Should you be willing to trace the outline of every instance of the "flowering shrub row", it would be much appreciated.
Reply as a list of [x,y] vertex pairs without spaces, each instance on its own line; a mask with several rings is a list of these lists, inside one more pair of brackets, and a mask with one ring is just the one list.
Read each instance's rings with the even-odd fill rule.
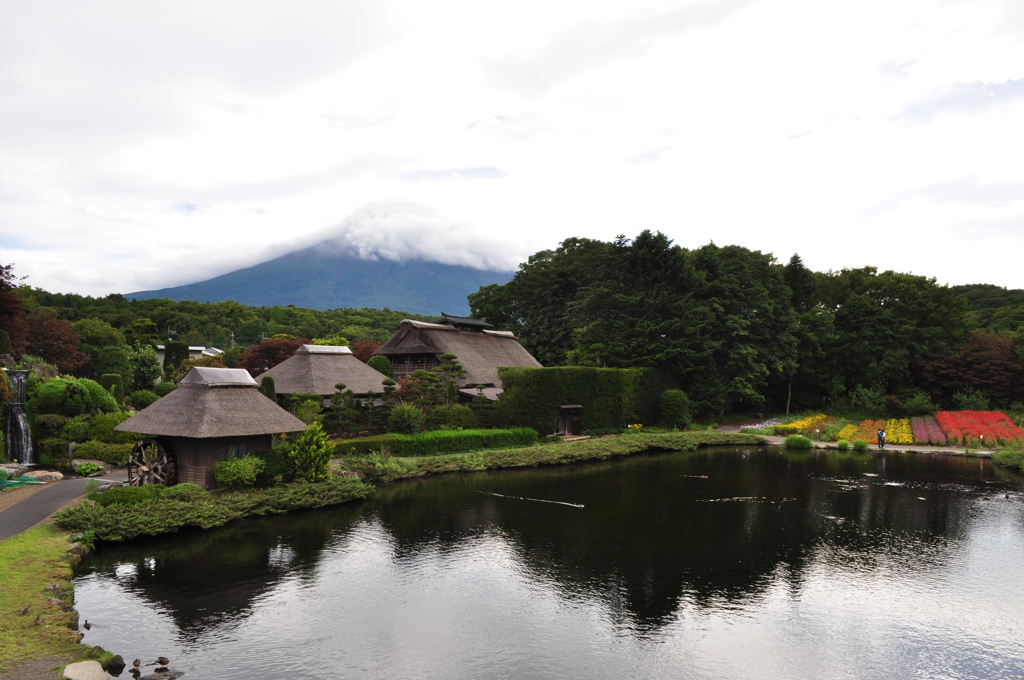
[[934,415],[950,444],[971,446],[994,445],[998,444],[1005,445],[1024,440],[1024,430],[1014,424],[1004,413],[996,411],[939,411]]
[[882,420],[864,420],[858,426],[851,440],[863,439],[870,444],[877,444],[877,430],[886,428],[886,421]]
[[909,419],[892,419],[887,421],[885,429],[886,435],[886,442],[894,444],[914,444],[914,437]]
[[948,440],[934,417],[929,416],[927,417],[917,417],[911,418],[911,427],[913,432],[914,444],[923,445],[946,445]]

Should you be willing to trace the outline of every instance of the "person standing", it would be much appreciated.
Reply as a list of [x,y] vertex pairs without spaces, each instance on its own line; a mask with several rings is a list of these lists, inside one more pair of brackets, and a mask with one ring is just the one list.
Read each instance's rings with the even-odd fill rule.
[[878,449],[884,449],[885,445],[885,440],[886,434],[884,429],[879,429],[877,432]]

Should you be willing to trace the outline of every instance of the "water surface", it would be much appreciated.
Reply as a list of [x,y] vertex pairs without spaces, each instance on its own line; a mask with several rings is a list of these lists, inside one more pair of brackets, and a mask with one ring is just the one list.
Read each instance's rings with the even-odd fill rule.
[[1024,496],[1021,478],[983,460],[912,454],[798,453],[734,447],[638,457],[590,465],[432,477],[396,484],[381,491],[376,499],[331,510],[239,522],[232,527],[103,547],[84,564],[76,581],[77,608],[93,625],[83,642],[103,646],[129,659],[169,656],[174,668],[196,678],[770,678],[999,678],[1024,676]]

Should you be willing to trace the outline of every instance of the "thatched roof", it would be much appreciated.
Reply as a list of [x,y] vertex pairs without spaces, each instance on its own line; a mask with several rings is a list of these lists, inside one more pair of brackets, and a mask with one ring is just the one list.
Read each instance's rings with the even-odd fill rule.
[[201,438],[261,435],[304,431],[305,424],[259,392],[255,382],[245,370],[193,367],[175,390],[115,427],[116,431],[159,436]]
[[490,385],[502,387],[496,371],[500,367],[541,367],[540,363],[522,347],[511,332],[486,330],[467,331],[445,324],[434,324],[404,319],[395,333],[375,354],[391,357],[407,354],[432,354],[438,356],[447,353],[455,354],[468,374],[460,382],[461,386]]
[[378,394],[382,393],[385,376],[356,358],[348,347],[332,346],[302,345],[293,356],[258,376],[257,381],[267,376],[273,377],[276,392],[280,394],[307,393],[327,396],[336,393],[336,383],[343,383],[356,394],[363,394],[372,391]]

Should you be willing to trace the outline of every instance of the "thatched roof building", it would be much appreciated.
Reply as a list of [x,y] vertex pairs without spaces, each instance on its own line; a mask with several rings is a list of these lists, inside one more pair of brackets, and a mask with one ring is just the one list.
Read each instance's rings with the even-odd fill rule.
[[215,486],[212,470],[213,463],[250,452],[271,448],[273,434],[301,432],[306,428],[305,424],[259,392],[255,381],[245,370],[201,367],[194,367],[182,379],[175,390],[115,427],[116,431],[155,436],[176,462],[177,481],[198,483],[206,489]]
[[492,326],[483,320],[444,315],[435,324],[405,319],[393,335],[375,354],[390,357],[396,377],[407,375],[417,370],[434,368],[440,364],[440,356],[447,353],[455,354],[466,371],[466,375],[460,382],[460,386],[470,388],[483,385],[500,389],[501,383],[497,372],[497,368],[518,366],[541,367],[540,363],[522,347],[511,332],[492,330]]
[[309,393],[329,396],[335,393],[336,383],[343,383],[358,396],[371,391],[378,394],[383,393],[383,381],[386,377],[356,358],[347,346],[334,346],[302,345],[293,356],[258,376],[257,382],[268,376],[273,378],[276,392],[280,394]]

